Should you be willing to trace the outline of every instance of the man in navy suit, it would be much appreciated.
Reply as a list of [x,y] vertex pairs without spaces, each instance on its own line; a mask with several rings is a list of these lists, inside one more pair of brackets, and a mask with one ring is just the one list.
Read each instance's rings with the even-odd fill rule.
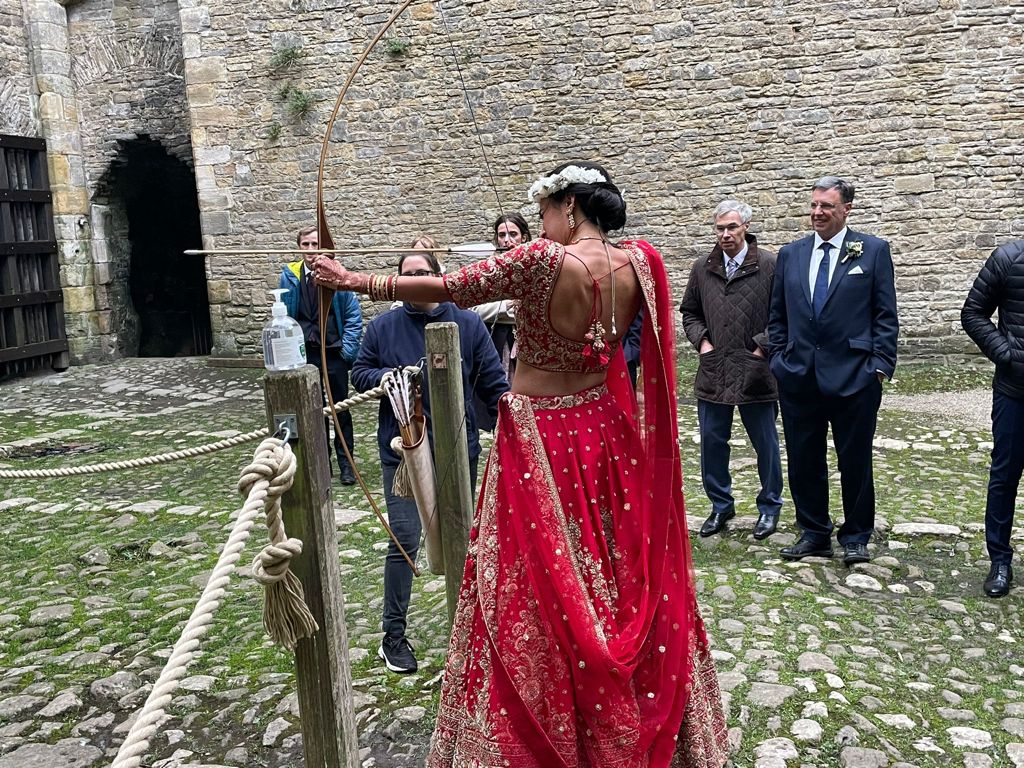
[[891,379],[895,368],[898,328],[893,265],[888,241],[851,230],[845,224],[854,200],[854,185],[834,176],[821,178],[812,188],[811,219],[813,234],[782,247],[778,255],[768,326],[770,366],[779,384],[780,404],[787,449],[789,484],[802,536],[794,545],[781,549],[781,556],[792,561],[810,556],[831,557],[833,524],[829,512],[827,435],[830,424],[841,476],[844,521],[837,532],[846,565],[870,560],[867,544],[874,529],[875,499],[872,466],[872,445],[884,379]]

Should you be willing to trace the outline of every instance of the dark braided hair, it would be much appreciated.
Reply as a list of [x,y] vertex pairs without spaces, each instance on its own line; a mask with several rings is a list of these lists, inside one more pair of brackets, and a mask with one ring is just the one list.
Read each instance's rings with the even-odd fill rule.
[[572,161],[561,164],[551,171],[549,175],[555,175],[570,166],[599,171],[607,181],[592,183],[574,183],[550,195],[549,199],[559,203],[569,195],[574,195],[577,204],[585,216],[606,232],[618,230],[626,225],[626,204],[617,186],[611,181],[611,177],[605,168],[598,164],[586,161]]

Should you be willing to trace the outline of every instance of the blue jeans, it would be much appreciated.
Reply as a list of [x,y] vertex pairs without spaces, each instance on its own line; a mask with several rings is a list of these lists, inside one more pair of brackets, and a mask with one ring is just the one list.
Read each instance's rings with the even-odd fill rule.
[[992,564],[1010,564],[1013,553],[1010,540],[1017,494],[1024,467],[1024,399],[1015,398],[994,391],[992,413],[993,446],[985,518],[986,542]]
[[[386,634],[396,637],[405,637],[413,576],[413,572],[390,536],[384,571],[384,594],[382,628]],[[382,468],[384,489],[389,525],[411,559],[416,560],[421,540],[422,526],[416,504],[413,499],[394,495],[392,491],[397,465],[384,464]],[[478,459],[470,459],[471,484],[475,494]]]
[[731,434],[734,408],[738,408],[743,425],[755,451],[761,488],[755,500],[760,514],[778,517],[781,509],[782,476],[779,439],[776,423],[778,408],[777,402],[746,404],[737,406],[713,403],[698,398],[698,414],[700,438],[701,475],[706,494],[711,502],[713,513],[726,513],[735,511],[729,468],[730,449],[729,442]]

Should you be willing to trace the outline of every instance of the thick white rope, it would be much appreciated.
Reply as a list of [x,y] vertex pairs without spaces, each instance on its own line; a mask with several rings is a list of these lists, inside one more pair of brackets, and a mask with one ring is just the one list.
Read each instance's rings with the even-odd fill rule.
[[[49,478],[90,474],[160,464],[210,453],[266,437],[270,434],[270,430],[264,428],[209,444],[158,455],[120,461],[79,466],[36,470],[20,470],[0,469],[0,478],[13,479]],[[355,395],[337,403],[333,407],[335,411],[345,411],[371,400],[380,399],[384,394],[384,386],[379,386]],[[415,365],[405,368],[406,373],[419,370]],[[323,412],[325,416],[331,414],[331,407],[325,405]]]
[[62,477],[88,474],[160,464],[213,452],[258,439],[267,437],[270,431],[264,428],[213,443],[163,454],[120,461],[88,465],[40,470],[14,470],[0,469],[0,478],[37,478]]
[[257,516],[264,508],[279,505],[279,497],[291,486],[296,467],[295,457],[288,444],[275,438],[266,438],[257,449],[252,463],[243,470],[239,484],[239,490],[248,489],[246,500],[221,551],[218,561],[184,629],[143,707],[119,749],[111,768],[138,768],[149,746],[149,742],[165,713],[165,708],[171,701],[171,696],[199,649],[200,639],[209,629],[214,614],[226,592],[226,587]]

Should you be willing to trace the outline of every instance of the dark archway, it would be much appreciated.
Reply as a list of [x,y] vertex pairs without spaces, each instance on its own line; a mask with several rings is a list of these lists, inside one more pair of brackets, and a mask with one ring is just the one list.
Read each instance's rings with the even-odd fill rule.
[[169,154],[159,142],[144,135],[121,143],[121,150],[105,176],[103,187],[112,204],[121,211],[126,224],[129,256],[124,299],[130,300],[137,323],[137,349],[125,348],[125,354],[146,357],[192,356],[209,354],[211,342],[210,316],[204,263],[202,257],[184,256],[183,251],[203,247],[194,173],[185,163]]

